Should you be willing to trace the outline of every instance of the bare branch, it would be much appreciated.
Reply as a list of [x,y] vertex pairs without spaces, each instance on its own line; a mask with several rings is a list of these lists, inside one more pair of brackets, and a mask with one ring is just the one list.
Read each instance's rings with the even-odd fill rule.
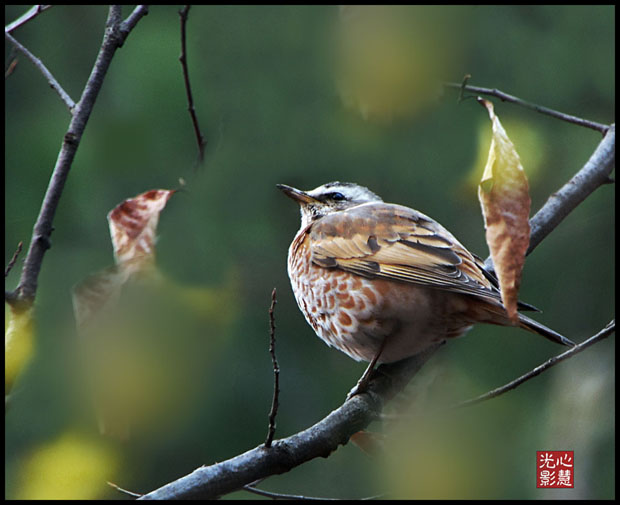
[[530,221],[531,229],[530,243],[527,254],[531,253],[538,244],[573,210],[595,190],[602,185],[611,182],[609,176],[615,165],[615,124],[612,124],[594,152],[580,171],[559,190],[550,196],[544,205]]
[[510,102],[549,116],[574,124],[599,131],[603,134],[609,129],[609,126],[567,114],[535,104],[523,100],[517,97],[508,94],[497,89],[484,88],[475,86],[465,85],[462,83],[444,83],[445,87],[459,89],[461,94],[458,100],[462,100],[463,91],[468,91],[477,94],[481,94],[498,98],[503,101]]
[[23,244],[22,240],[17,244],[17,248],[7,266],[5,270],[5,278],[7,277],[14,265],[18,257],[22,250]]
[[267,476],[284,473],[297,466],[317,457],[327,457],[341,445],[346,443],[350,436],[364,428],[377,417],[384,404],[401,390],[441,345],[440,343],[414,357],[394,363],[381,365],[371,379],[365,391],[349,399],[340,407],[310,428],[287,438],[274,441],[272,448],[266,449],[263,444],[234,458],[209,466],[200,467],[190,474],[183,477],[143,496],[138,499],[203,499],[216,498],[239,489]]
[[20,43],[5,29],[5,38],[10,42],[29,59],[30,59],[44,76],[48,82],[51,88],[55,90],[72,114],[75,107],[75,103],[62,87],[40,59],[35,56],[24,46]]
[[186,5],[183,9],[179,11],[181,31],[181,53],[179,57],[182,67],[188,103],[188,108],[198,145],[199,154],[198,159],[199,164],[203,162],[206,142],[201,132],[195,110],[189,77],[189,72],[187,64],[186,33],[186,26],[190,5]]
[[134,28],[140,19],[148,14],[148,5],[137,5],[130,15],[128,16],[126,20],[122,22],[119,29],[122,35],[123,39],[121,43],[121,47],[124,41],[133,28]]
[[279,375],[280,371],[275,351],[275,331],[274,310],[276,302],[276,287],[273,288],[271,298],[271,303],[269,311],[270,327],[270,343],[269,350],[272,360],[274,376],[274,388],[271,409],[269,415],[269,423],[268,434],[264,445],[266,448],[270,448],[274,437],[276,426],[275,422],[279,405]]
[[517,387],[521,384],[529,380],[555,365],[581,352],[588,347],[606,338],[615,331],[615,320],[612,320],[608,325],[595,335],[565,352],[551,358],[527,373],[505,385],[481,395],[475,398],[463,401],[450,408],[457,408],[474,405],[481,402],[498,396]]
[[[31,304],[35,298],[38,277],[45,252],[51,246],[50,239],[53,230],[52,223],[68,174],[85,128],[113,56],[116,51],[124,41],[129,32],[124,33],[120,31],[121,17],[121,6],[110,6],[104,37],[94,65],[79,101],[73,109],[73,116],[63,142],[34,228],[30,245],[24,264],[19,284],[13,295],[16,302]],[[137,8],[130,17],[132,29],[138,19],[146,14],[146,8]]]
[[34,5],[25,13],[16,20],[9,24],[5,26],[5,32],[11,32],[30,21],[46,10],[52,7],[52,5]]

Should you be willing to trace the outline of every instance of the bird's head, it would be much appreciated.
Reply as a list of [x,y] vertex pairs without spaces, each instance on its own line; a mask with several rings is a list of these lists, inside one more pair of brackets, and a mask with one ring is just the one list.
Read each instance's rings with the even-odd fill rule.
[[353,183],[345,182],[330,182],[309,191],[304,191],[282,184],[277,185],[278,189],[282,190],[286,195],[300,204],[302,221],[302,227],[308,225],[313,221],[331,213],[341,211],[360,204],[371,202],[382,202],[383,200],[377,195],[365,187]]

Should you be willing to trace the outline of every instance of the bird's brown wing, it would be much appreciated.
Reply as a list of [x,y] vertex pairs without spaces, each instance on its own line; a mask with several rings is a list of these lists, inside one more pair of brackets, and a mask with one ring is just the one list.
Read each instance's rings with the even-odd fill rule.
[[310,226],[312,259],[315,264],[328,268],[337,268],[371,278],[382,278],[442,289],[483,298],[496,305],[502,302],[497,286],[489,279],[489,273],[485,273],[484,264],[463,247],[453,235],[432,219],[412,209],[395,204],[367,203],[325,216]]

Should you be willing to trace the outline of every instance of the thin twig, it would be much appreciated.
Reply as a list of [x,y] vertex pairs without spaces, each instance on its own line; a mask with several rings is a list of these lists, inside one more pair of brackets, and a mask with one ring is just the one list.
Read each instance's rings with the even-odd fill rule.
[[271,356],[274,376],[274,388],[271,409],[269,415],[269,424],[267,437],[264,445],[267,449],[271,447],[276,427],[276,418],[279,405],[279,375],[280,371],[275,351],[275,330],[274,309],[277,302],[276,297],[276,289],[274,286],[271,296],[271,304],[269,309],[270,331],[270,340],[269,351]]
[[[243,486],[243,489],[249,492],[274,499],[280,499],[310,501],[333,501],[344,500],[340,498],[334,498],[314,497],[302,495],[285,494],[261,490],[250,485]],[[384,497],[384,493],[379,495],[371,496],[358,499],[359,500],[372,500]]]
[[51,73],[45,66],[40,59],[35,56],[24,46],[19,42],[5,29],[5,38],[10,42],[29,59],[30,59],[44,76],[48,82],[51,88],[55,90],[67,107],[72,114],[76,104],[66,92]]
[[19,61],[16,55],[16,50],[14,46],[13,46],[9,54],[8,59],[9,62],[5,70],[5,79],[7,79],[14,71],[17,66]]
[[198,145],[199,154],[198,159],[199,164],[203,162],[206,143],[207,143],[200,129],[194,106],[193,97],[191,88],[187,63],[186,34],[186,26],[190,5],[186,5],[183,9],[179,11],[181,32],[181,53],[179,57],[182,67],[188,103],[188,109],[192,122]]
[[458,99],[458,103],[462,102],[465,98],[465,96],[464,95],[467,83],[472,76],[470,75],[472,74],[466,74],[464,77],[460,87],[460,90]]
[[607,125],[584,119],[557,111],[535,104],[526,101],[496,89],[465,85],[461,83],[453,83],[445,82],[444,87],[459,89],[461,93],[459,99],[462,99],[462,91],[465,90],[472,93],[493,96],[503,101],[517,104],[524,107],[549,116],[574,124],[596,130],[604,134],[608,130],[609,126]]
[[242,488],[251,493],[275,499],[301,500],[302,501],[331,501],[340,500],[337,498],[311,497],[310,496],[287,494],[266,491],[247,485]]
[[121,492],[130,496],[136,497],[140,497],[144,495],[143,494],[130,491],[123,488],[122,488],[114,483],[107,481],[107,484],[113,488]]
[[22,250],[23,244],[22,240],[17,244],[17,248],[7,266],[5,270],[5,278],[7,277],[14,265],[18,257]]
[[18,63],[18,59],[16,58],[14,58],[9,64],[7,69],[5,72],[5,79],[9,77],[14,71]]
[[48,9],[52,7],[52,5],[34,5],[25,13],[17,19],[8,25],[5,26],[5,31],[10,33],[19,27],[22,26],[36,17],[41,13]]
[[[70,169],[82,136],[112,59],[116,51],[125,40],[129,32],[121,32],[121,5],[112,5],[109,10],[104,37],[97,57],[80,99],[73,109],[73,116],[66,133],[38,216],[33,231],[32,237],[18,286],[15,291],[5,294],[5,300],[14,304],[32,304],[36,294],[37,282],[45,252],[51,245],[50,239],[53,228],[52,223]],[[147,13],[145,6],[138,6],[126,22],[132,20],[132,29],[138,19]]]
[[498,396],[513,389],[559,363],[581,352],[588,347],[605,338],[615,331],[615,320],[611,320],[600,332],[581,343],[559,355],[553,357],[529,372],[503,386],[497,388],[475,398],[463,401],[450,408],[457,408],[474,405],[481,402]]

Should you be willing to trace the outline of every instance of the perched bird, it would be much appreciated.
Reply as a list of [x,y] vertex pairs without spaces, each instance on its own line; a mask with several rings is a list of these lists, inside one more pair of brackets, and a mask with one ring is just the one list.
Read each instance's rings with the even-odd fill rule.
[[[288,272],[296,300],[306,319],[321,339],[357,360],[388,363],[416,355],[435,343],[463,335],[477,322],[514,327],[503,307],[496,277],[485,266],[482,260],[468,251],[448,230],[423,213],[401,205],[387,203],[365,187],[345,182],[330,182],[307,192],[284,185],[276,186],[301,206],[301,227],[290,246],[288,256]],[[520,313],[518,326],[561,344],[574,345],[569,339]],[[538,310],[519,301],[519,310]]]

